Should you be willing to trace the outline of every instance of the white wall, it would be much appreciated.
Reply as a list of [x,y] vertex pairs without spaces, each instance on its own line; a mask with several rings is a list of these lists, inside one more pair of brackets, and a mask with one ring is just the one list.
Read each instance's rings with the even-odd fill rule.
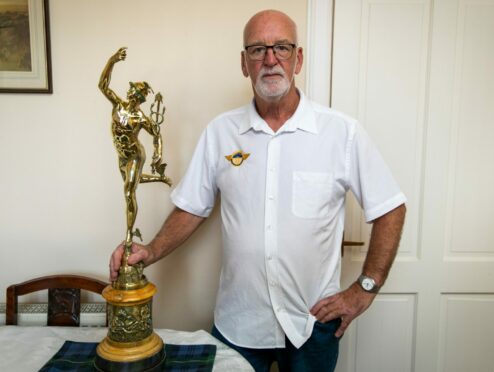
[[[240,57],[242,27],[251,15],[264,8],[275,8],[287,12],[299,24],[300,45],[305,46],[306,34],[307,2],[295,0],[196,1],[146,0],[137,2],[129,0],[50,0],[50,19],[54,91],[53,95],[33,94],[0,94],[0,167],[2,174],[0,185],[0,292],[3,299],[7,285],[38,276],[59,273],[76,273],[107,279],[108,256],[125,234],[125,215],[121,181],[110,133],[110,104],[97,88],[100,73],[110,55],[121,46],[128,46],[127,60],[115,66],[111,87],[123,97],[129,81],[147,80],[155,90],[163,92],[167,112],[162,129],[164,136],[164,158],[168,165],[167,173],[176,183],[183,175],[199,135],[208,122],[218,113],[243,104],[251,98],[250,83],[240,75]],[[154,326],[188,330],[210,327],[221,262],[219,220],[217,210],[183,248],[146,270],[147,277],[159,286],[155,297]],[[140,228],[146,240],[151,240],[172,207],[169,197],[170,189],[162,184],[144,184],[138,190],[139,213],[136,226]],[[150,159],[150,142],[143,131],[141,138],[146,143]],[[298,78],[298,85],[304,88],[304,72]],[[39,300],[36,296],[26,300]]]

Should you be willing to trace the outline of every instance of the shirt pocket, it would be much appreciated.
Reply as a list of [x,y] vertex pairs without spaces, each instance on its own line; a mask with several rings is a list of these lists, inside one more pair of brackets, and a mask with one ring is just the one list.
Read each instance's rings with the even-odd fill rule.
[[330,212],[330,204],[332,191],[334,182],[334,178],[331,173],[317,172],[294,172],[292,184],[292,212],[295,216],[303,218],[323,218],[328,216]]

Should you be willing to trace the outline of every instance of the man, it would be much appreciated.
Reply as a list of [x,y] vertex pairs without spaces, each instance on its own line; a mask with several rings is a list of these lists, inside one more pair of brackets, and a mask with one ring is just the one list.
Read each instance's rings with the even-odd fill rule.
[[[405,213],[404,198],[376,150],[358,123],[339,113],[311,102],[295,87],[294,76],[302,69],[303,51],[297,44],[296,26],[288,16],[278,11],[268,10],[254,15],[245,26],[241,65],[243,74],[251,79],[255,98],[251,104],[221,115],[211,122],[201,137],[188,170],[172,196],[175,208],[154,240],[147,246],[135,245],[129,263],[141,261],[148,265],[165,256],[187,239],[211,212],[216,194],[220,191],[223,244],[223,265],[215,313],[213,335],[237,350],[259,371],[267,371],[275,359],[281,371],[333,371],[336,363],[339,340],[352,320],[368,308],[385,280],[397,250]],[[373,222],[373,231],[361,278],[347,289],[340,292],[340,247],[343,235],[345,194],[350,188],[364,208],[367,221]],[[111,277],[116,277],[121,255],[120,246],[111,258]]]

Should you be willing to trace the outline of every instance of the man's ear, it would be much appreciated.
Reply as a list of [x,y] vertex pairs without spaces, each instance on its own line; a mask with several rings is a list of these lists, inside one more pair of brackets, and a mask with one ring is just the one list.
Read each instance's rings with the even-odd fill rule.
[[243,50],[241,53],[241,66],[242,72],[244,76],[244,77],[248,77],[249,75],[246,64],[245,56],[245,52]]
[[295,74],[298,74],[301,70],[303,63],[303,51],[302,47],[298,47],[296,57],[297,57],[297,61],[295,69]]

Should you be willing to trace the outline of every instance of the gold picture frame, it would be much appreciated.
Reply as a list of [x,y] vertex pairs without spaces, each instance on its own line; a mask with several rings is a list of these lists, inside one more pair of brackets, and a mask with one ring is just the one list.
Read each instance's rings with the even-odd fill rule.
[[0,92],[5,93],[53,93],[52,80],[49,23],[49,13],[48,0],[0,0],[0,45],[3,45],[0,49]]

